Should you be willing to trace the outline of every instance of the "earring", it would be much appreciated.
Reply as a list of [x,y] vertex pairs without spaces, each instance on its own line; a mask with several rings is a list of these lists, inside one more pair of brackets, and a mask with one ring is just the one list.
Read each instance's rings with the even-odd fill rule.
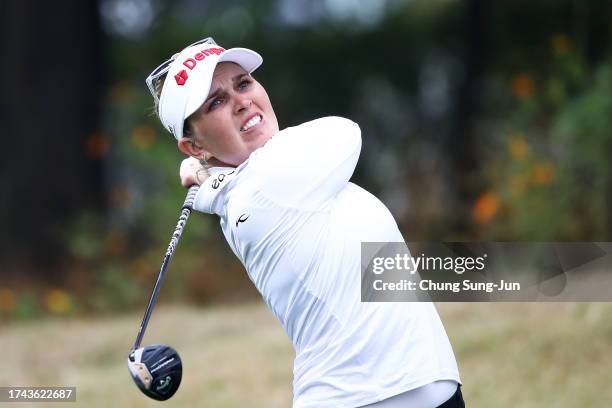
[[200,159],[200,163],[203,167],[207,168],[209,167],[209,163],[208,162],[205,158],[205,156],[203,153]]

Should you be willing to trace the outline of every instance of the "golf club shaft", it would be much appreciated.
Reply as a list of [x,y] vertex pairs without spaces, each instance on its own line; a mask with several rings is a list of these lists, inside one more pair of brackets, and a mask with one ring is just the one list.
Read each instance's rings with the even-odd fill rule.
[[168,248],[164,257],[158,277],[144,315],[133,349],[134,350],[139,348],[151,315],[153,309],[156,303],[159,292],[164,279],[167,268],[172,258],[189,216],[192,210],[194,199],[199,189],[199,185],[192,185],[189,189],[184,203],[182,207],[181,213],[175,230],[170,241]]

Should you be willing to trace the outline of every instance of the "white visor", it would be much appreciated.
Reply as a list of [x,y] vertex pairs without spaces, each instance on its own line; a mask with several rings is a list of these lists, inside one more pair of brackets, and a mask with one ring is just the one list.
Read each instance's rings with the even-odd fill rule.
[[189,47],[180,52],[170,67],[163,86],[159,102],[158,113],[163,125],[178,141],[183,135],[183,122],[206,101],[209,93],[214,71],[219,62],[234,62],[241,66],[246,72],[251,73],[261,65],[263,61],[262,57],[254,51],[244,48],[234,48],[225,50],[218,45],[206,44],[200,44]]

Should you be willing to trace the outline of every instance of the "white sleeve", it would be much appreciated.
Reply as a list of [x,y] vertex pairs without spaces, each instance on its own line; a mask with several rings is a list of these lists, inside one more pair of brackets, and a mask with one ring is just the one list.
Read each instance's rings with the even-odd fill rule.
[[209,170],[211,175],[201,186],[195,197],[193,207],[195,210],[206,213],[221,215],[223,211],[223,207],[226,200],[227,186],[232,178],[235,176],[235,169],[231,168],[225,168],[217,167]]
[[347,119],[338,117],[326,117],[283,130],[272,138],[257,157],[257,166],[261,192],[270,199],[282,205],[305,209],[315,210],[345,187],[354,172],[361,148],[361,131],[357,124]]

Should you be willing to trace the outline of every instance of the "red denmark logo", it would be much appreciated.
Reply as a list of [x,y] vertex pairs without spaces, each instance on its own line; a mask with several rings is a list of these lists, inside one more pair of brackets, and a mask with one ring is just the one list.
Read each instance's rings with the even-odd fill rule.
[[183,61],[183,65],[192,70],[194,69],[198,62],[204,60],[208,56],[214,54],[219,55],[226,50],[220,47],[218,48],[209,48],[195,54],[193,58],[188,58]]
[[181,86],[185,84],[186,80],[188,79],[188,75],[186,71],[187,70],[182,70],[176,74],[175,77],[175,78],[177,85]]
[[[226,50],[220,47],[216,48],[209,48],[201,51],[195,54],[192,58],[188,58],[183,61],[183,65],[189,69],[189,70],[193,70],[196,66],[198,62],[204,60],[208,56],[214,54],[219,55]],[[177,85],[181,86],[185,84],[188,78],[187,70],[182,70],[176,74],[175,78]]]

